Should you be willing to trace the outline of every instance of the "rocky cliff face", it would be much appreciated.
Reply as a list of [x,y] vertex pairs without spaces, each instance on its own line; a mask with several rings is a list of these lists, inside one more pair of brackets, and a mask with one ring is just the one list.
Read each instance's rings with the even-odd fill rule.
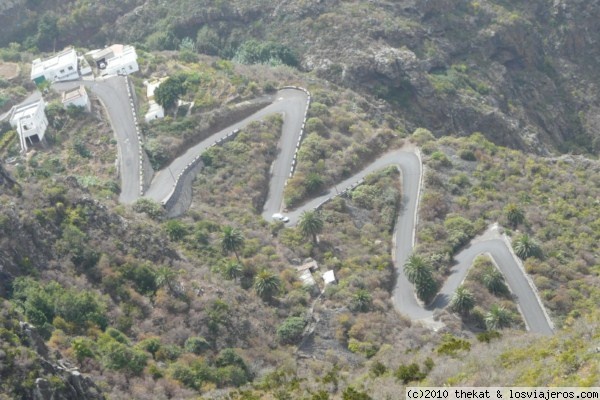
[[[597,74],[593,67],[600,54],[598,42],[588,33],[597,29],[597,19],[585,15],[598,15],[600,7],[588,4],[579,8],[557,2],[553,5],[541,1],[528,2],[526,6],[510,8],[491,1],[461,2],[440,0],[423,2],[402,1],[393,4],[381,2],[352,10],[356,17],[352,19],[341,15],[323,14],[312,21],[328,20],[315,31],[315,24],[303,33],[311,38],[304,60],[304,67],[341,84],[368,91],[390,102],[394,112],[403,116],[411,128],[418,125],[424,126],[440,135],[454,134],[465,135],[481,130],[495,142],[544,154],[551,150],[599,152],[600,146],[598,135],[598,97],[594,90]],[[347,32],[347,37],[336,33]]]
[[46,346],[43,339],[37,332],[36,328],[27,323],[19,321],[20,316],[8,302],[3,302],[0,317],[0,331],[3,335],[0,339],[0,392],[12,398],[18,398],[38,400],[100,400],[105,398],[101,391],[90,378],[83,375],[66,360],[54,356]]

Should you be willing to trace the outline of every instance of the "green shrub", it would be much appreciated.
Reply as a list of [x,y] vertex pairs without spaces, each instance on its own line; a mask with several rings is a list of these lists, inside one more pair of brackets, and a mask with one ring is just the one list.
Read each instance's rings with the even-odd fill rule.
[[255,40],[248,40],[241,45],[236,52],[234,58],[235,61],[243,64],[261,64],[278,65],[283,64],[295,67],[298,65],[298,59],[291,49],[283,45],[273,42],[259,42]]
[[139,213],[145,213],[153,219],[157,220],[162,219],[165,213],[164,208],[158,203],[152,200],[145,198],[140,198],[135,202],[133,206],[133,210]]
[[471,344],[465,340],[460,339],[453,336],[449,334],[445,334],[443,338],[441,345],[436,350],[438,354],[442,354],[451,356],[455,356],[459,351],[469,351],[471,347]]
[[361,354],[368,358],[369,358],[375,355],[379,349],[379,348],[376,344],[368,342],[362,342],[355,339],[351,338],[348,343],[348,350],[354,353]]
[[302,336],[306,322],[304,318],[300,317],[288,317],[277,329],[277,335],[279,339],[282,343],[289,344],[296,343]]
[[207,340],[202,337],[198,336],[190,337],[185,341],[184,347],[185,351],[196,354],[200,354],[207,350],[211,347]]
[[405,364],[400,365],[394,373],[395,378],[401,381],[405,384],[415,381],[420,381],[424,379],[428,373],[420,371],[419,365],[415,363],[410,363],[412,364],[404,365]]

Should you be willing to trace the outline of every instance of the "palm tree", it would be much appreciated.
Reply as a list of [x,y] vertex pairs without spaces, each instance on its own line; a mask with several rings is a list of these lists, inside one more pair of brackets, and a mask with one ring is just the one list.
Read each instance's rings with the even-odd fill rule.
[[407,262],[404,266],[404,272],[408,280],[415,285],[417,295],[421,300],[426,301],[430,300],[437,290],[437,286],[432,274],[431,268],[427,262],[423,257],[414,254],[409,257]]
[[365,312],[369,310],[371,306],[372,300],[372,296],[368,291],[364,289],[359,289],[354,295],[352,301],[352,305],[354,309],[358,311]]
[[175,287],[176,279],[179,274],[179,272],[172,269],[172,268],[165,266],[161,266],[156,270],[155,277],[156,287],[160,288],[161,287],[166,286],[171,293],[176,293]]
[[407,278],[411,283],[416,284],[416,282],[421,282],[428,279],[432,277],[430,268],[426,260],[422,257],[418,255],[412,254],[409,258],[407,262],[404,266],[404,272]]
[[507,288],[502,274],[499,270],[492,266],[485,270],[482,277],[482,282],[487,289],[494,295],[503,294],[507,293]]
[[304,237],[312,237],[313,244],[317,244],[317,235],[322,231],[324,223],[320,215],[317,211],[312,210],[303,212],[300,218],[298,226],[301,232]]
[[241,276],[242,272],[242,266],[237,262],[229,262],[225,267],[224,273],[226,278],[232,280],[236,281],[239,276]]
[[491,308],[486,314],[484,318],[487,330],[496,330],[501,329],[510,325],[512,321],[512,316],[510,312],[503,307],[495,304]]
[[238,253],[244,246],[244,239],[243,235],[239,229],[230,226],[226,226],[222,228],[221,237],[221,247],[223,251],[227,253],[232,252],[234,253],[238,262],[240,261]]
[[528,234],[523,234],[515,240],[513,247],[515,252],[518,257],[524,260],[529,257],[535,257],[540,258],[542,254],[539,244],[532,238]]
[[504,210],[506,217],[510,225],[515,229],[518,225],[524,223],[525,217],[523,210],[514,203],[509,203]]
[[475,304],[475,300],[472,293],[468,289],[461,285],[456,290],[451,300],[450,305],[451,308],[462,315],[468,315],[473,308]]
[[271,272],[263,268],[255,277],[254,282],[254,287],[257,294],[262,298],[266,300],[270,299],[279,289],[280,285],[280,281],[278,276]]
[[415,286],[416,293],[419,299],[426,303],[429,303],[437,292],[438,287],[436,282],[433,277],[420,281],[416,281]]

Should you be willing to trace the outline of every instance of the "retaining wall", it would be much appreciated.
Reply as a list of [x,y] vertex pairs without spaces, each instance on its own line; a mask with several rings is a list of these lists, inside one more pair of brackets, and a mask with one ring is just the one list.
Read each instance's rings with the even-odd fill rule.
[[[202,169],[203,165],[201,158],[201,154],[198,154],[186,167],[183,171],[180,172],[176,179],[171,192],[167,196],[161,203],[166,209],[170,216],[170,210],[173,210],[179,201],[182,194],[186,185],[186,178],[193,169],[197,173]],[[236,137],[240,130],[237,129],[230,132],[225,136],[215,141],[209,148],[220,145],[232,140]],[[195,170],[196,166],[201,168]]]

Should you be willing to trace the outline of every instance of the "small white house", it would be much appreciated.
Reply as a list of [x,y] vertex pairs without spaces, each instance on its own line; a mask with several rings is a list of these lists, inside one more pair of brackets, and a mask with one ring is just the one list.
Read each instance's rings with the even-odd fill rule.
[[101,50],[92,52],[91,55],[101,75],[112,75],[116,74],[127,75],[139,71],[139,66],[137,62],[137,54],[133,46],[125,46],[120,44],[116,44]]
[[12,127],[16,129],[18,134],[22,151],[26,152],[28,148],[28,143],[32,145],[43,140],[48,125],[48,121],[45,112],[45,103],[43,99],[38,100],[40,101],[26,105],[14,107],[11,112],[9,121]]
[[336,279],[335,275],[334,270],[327,270],[323,275],[323,279],[325,286],[336,283]]
[[84,107],[89,113],[90,109],[90,104],[88,95],[86,90],[84,86],[80,85],[79,87],[62,93],[62,103],[65,108],[71,105],[78,107]]
[[37,84],[47,81],[53,82],[79,79],[78,62],[78,58],[74,48],[68,48],[54,56],[46,59],[36,59],[32,62],[31,79]]
[[156,119],[160,119],[164,118],[164,108],[157,103],[154,98],[154,94],[155,90],[159,87],[161,83],[167,79],[166,77],[161,79],[155,80],[149,82],[147,81],[144,82],[147,88],[147,96],[149,103],[149,109],[145,116],[145,121],[149,122]]

